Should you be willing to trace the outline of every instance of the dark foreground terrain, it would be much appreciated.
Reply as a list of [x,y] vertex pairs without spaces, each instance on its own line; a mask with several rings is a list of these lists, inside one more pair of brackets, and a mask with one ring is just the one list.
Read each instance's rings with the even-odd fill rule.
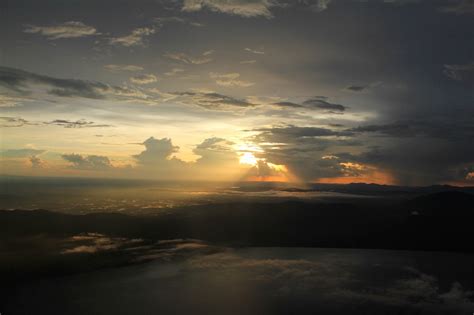
[[[331,314],[464,314],[472,305],[473,274],[472,269],[474,246],[471,241],[474,195],[458,191],[446,191],[401,198],[381,197],[324,201],[227,202],[181,207],[153,216],[143,216],[109,213],[68,214],[43,210],[0,210],[0,273],[2,278],[0,312],[4,314],[132,314],[147,314],[150,309],[161,310],[163,314],[189,313],[194,310],[203,314],[301,314],[319,312]],[[200,291],[201,283],[206,285],[206,290]]]

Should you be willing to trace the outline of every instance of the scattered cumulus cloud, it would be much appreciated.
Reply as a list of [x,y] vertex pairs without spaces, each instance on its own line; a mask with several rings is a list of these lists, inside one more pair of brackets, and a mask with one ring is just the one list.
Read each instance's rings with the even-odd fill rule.
[[142,71],[145,69],[141,66],[133,65],[123,65],[111,64],[107,64],[109,65],[105,65],[104,68],[109,71],[120,71],[135,72]]
[[219,86],[232,87],[236,86],[239,87],[248,87],[254,85],[254,83],[252,82],[240,80],[240,74],[238,73],[229,73],[223,74],[211,72],[210,74],[209,74],[211,78],[215,80],[216,84],[221,85]]
[[47,39],[54,40],[72,38],[86,37],[88,36],[99,35],[95,27],[86,25],[82,22],[76,21],[69,21],[61,24],[46,26],[27,25],[24,31],[25,33],[38,34],[45,36]]
[[205,52],[199,56],[195,57],[188,55],[184,53],[168,53],[164,55],[166,57],[186,64],[190,64],[199,65],[208,63],[212,61],[212,58],[208,57],[214,52],[211,50]]
[[273,16],[270,10],[271,7],[277,5],[277,2],[272,0],[228,0],[224,1],[218,0],[183,0],[182,11],[194,12],[206,9],[215,12],[241,16],[246,18],[255,17],[259,17],[272,18]]
[[155,33],[156,29],[152,27],[143,27],[141,28],[137,28],[133,30],[130,34],[118,37],[114,37],[109,40],[109,43],[113,45],[128,47],[137,46],[145,46],[146,44],[145,38]]
[[253,49],[249,48],[244,48],[244,50],[251,53],[256,54],[262,55],[266,53],[262,50]]
[[139,154],[134,156],[138,163],[144,165],[153,165],[160,162],[171,159],[172,154],[178,152],[179,148],[178,146],[174,146],[169,138],[156,139],[153,137],[151,137],[142,143],[145,147],[145,150]]
[[171,70],[164,73],[167,76],[174,76],[185,71],[184,69],[180,68],[172,68]]
[[155,75],[151,74],[139,74],[141,75],[132,76],[130,79],[131,82],[136,84],[140,84],[140,85],[153,83],[158,81],[158,79]]
[[104,156],[94,155],[89,155],[85,156],[78,154],[63,154],[62,157],[67,162],[71,163],[71,168],[81,170],[94,170],[98,171],[111,169],[113,167],[108,157]]

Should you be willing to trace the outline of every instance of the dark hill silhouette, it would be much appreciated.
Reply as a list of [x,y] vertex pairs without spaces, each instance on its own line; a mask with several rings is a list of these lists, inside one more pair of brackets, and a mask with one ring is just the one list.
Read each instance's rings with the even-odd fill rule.
[[407,204],[413,211],[417,211],[421,215],[451,216],[474,216],[474,196],[473,194],[456,191],[446,191],[427,195],[420,196],[410,200]]
[[141,217],[110,213],[100,213],[81,215],[71,215],[40,210],[32,211],[0,211],[0,239],[14,238],[28,235],[49,234],[58,236],[69,235],[85,232],[96,232],[110,235],[158,240],[180,238],[193,238],[228,245],[257,246],[291,246],[408,249],[474,251],[474,244],[469,241],[474,217],[471,215],[473,195],[459,192],[442,192],[418,197],[405,202],[388,203],[382,200],[369,203],[314,203],[295,201],[264,203],[238,202],[182,207],[170,213],[152,217]]

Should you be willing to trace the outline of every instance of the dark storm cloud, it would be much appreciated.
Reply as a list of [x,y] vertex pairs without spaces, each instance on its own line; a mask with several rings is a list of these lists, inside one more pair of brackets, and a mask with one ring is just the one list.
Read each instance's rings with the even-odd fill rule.
[[346,160],[338,160],[324,159],[323,157],[327,155],[326,151],[334,146],[341,147],[360,147],[361,143],[352,138],[353,132],[334,130],[326,128],[314,127],[285,126],[285,127],[262,128],[254,130],[261,132],[250,138],[263,148],[265,152],[264,156],[267,162],[286,165],[291,173],[304,180],[313,180],[318,177],[335,177],[344,175],[344,168],[340,163]]
[[371,133],[393,137],[415,137],[419,136],[435,138],[452,139],[468,139],[474,137],[474,124],[468,120],[460,120],[455,122],[451,122],[443,119],[433,119],[431,120],[420,120],[402,121],[386,124],[369,125],[361,126],[349,129],[346,131],[357,133]]
[[399,137],[412,137],[418,135],[421,131],[410,123],[391,123],[393,124],[377,125],[371,125],[361,126],[354,128],[348,130],[353,132],[370,133],[377,133],[388,136]]
[[109,170],[113,167],[108,157],[105,156],[91,155],[84,156],[79,154],[63,154],[62,157],[66,161],[71,163],[71,168],[82,170]]

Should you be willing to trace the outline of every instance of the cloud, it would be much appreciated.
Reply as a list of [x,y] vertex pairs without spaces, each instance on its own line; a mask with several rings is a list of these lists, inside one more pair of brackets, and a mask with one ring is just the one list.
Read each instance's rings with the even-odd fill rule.
[[345,88],[344,90],[352,92],[361,92],[367,89],[369,87],[366,85],[350,85],[346,87]]
[[190,64],[199,65],[208,63],[212,61],[212,58],[208,57],[214,52],[211,50],[205,52],[199,56],[197,57],[190,56],[184,53],[168,53],[164,55],[165,57],[178,61],[182,62],[186,64]]
[[89,128],[108,127],[112,127],[112,125],[102,124],[98,124],[94,122],[82,119],[74,121],[62,119],[58,119],[50,121],[40,122],[41,121],[33,122],[29,121],[20,117],[0,117],[0,127],[21,127],[31,125],[37,126],[46,125],[54,125],[61,126],[67,128]]
[[224,1],[220,0],[184,0],[182,8],[183,11],[192,12],[199,11],[205,9],[215,12],[241,16],[244,17],[259,17],[272,18],[273,16],[269,9],[277,4],[277,2],[272,0],[228,0]]
[[238,73],[231,73],[223,74],[211,72],[212,73],[209,73],[210,77],[215,80],[216,84],[217,84],[221,86],[231,87],[235,86],[242,87],[248,87],[254,85],[254,84],[255,83],[241,80],[239,80],[240,74]]
[[[254,255],[242,255],[238,251],[229,250],[207,255],[195,256],[188,260],[187,269],[195,271],[207,271],[217,273],[220,278],[226,278],[230,275],[240,274],[239,280],[251,283],[258,288],[264,288],[269,295],[278,298],[297,310],[323,310],[323,313],[340,313],[346,309],[357,309],[357,313],[368,314],[376,310],[407,314],[423,313],[430,314],[442,313],[451,314],[462,314],[472,309],[474,292],[467,290],[458,282],[453,282],[449,291],[444,291],[438,279],[434,276],[420,272],[413,268],[385,267],[373,263],[371,271],[377,275],[383,275],[384,281],[374,281],[363,272],[359,272],[368,261],[351,255],[352,260],[348,263],[347,256],[340,254],[329,255],[321,259],[301,259],[283,258],[273,255],[268,255],[261,257]],[[318,302],[313,301],[316,294],[319,298]],[[300,308],[303,303],[305,308]]]
[[444,65],[444,68],[443,73],[448,77],[451,79],[461,81],[467,81],[474,82],[474,62],[469,62],[471,63],[464,64]]
[[33,169],[39,169],[44,167],[45,163],[43,160],[34,155],[32,156],[30,156],[29,160]]
[[47,151],[43,150],[30,148],[24,148],[22,149],[12,149],[4,150],[0,151],[0,156],[3,158],[22,158],[34,156],[39,155]]
[[266,53],[262,50],[258,50],[249,48],[244,48],[245,51],[255,54],[259,54],[262,55]]
[[113,166],[110,161],[108,157],[105,156],[91,155],[84,156],[79,154],[63,154],[62,157],[66,161],[71,163],[71,168],[82,170],[92,170],[99,171],[108,170],[114,167]]
[[327,9],[329,4],[333,1],[331,0],[302,0],[301,2],[309,6],[310,9],[315,12],[321,12]]
[[29,98],[24,96],[20,97],[21,96],[16,96],[4,94],[2,95],[0,95],[0,108],[15,107],[22,103],[30,100]]
[[51,26],[43,26],[27,25],[24,31],[26,33],[40,34],[47,37],[48,39],[53,40],[71,38],[75,38],[91,36],[100,34],[94,27],[86,25],[84,23],[77,21],[70,21]]
[[239,62],[241,63],[239,64],[254,64],[258,61],[256,60],[244,60]]
[[300,108],[304,107],[303,105],[291,102],[285,101],[281,101],[283,102],[278,102],[271,104],[274,106],[282,108]]
[[104,97],[102,93],[110,88],[109,86],[98,82],[87,81],[75,79],[59,79],[48,76],[36,74],[18,69],[5,67],[0,67],[0,86],[27,95],[28,93],[23,89],[28,87],[28,85],[45,85],[50,87],[49,94],[60,96],[79,96],[87,98],[94,98],[96,99]]
[[326,110],[333,112],[344,112],[347,108],[348,107],[338,104],[330,103],[322,99],[318,98],[312,98],[314,99],[309,99],[303,102],[303,105],[305,105],[311,108],[314,108]]
[[173,23],[182,24],[187,24],[192,26],[199,27],[204,26],[200,23],[194,22],[182,17],[170,16],[172,17],[157,17],[152,20],[158,25],[156,26],[160,27],[160,28],[167,24]]
[[169,138],[156,139],[153,137],[151,137],[142,143],[146,149],[139,154],[134,156],[138,163],[142,165],[154,165],[161,162],[166,161],[171,159],[172,154],[178,152],[179,148],[178,146],[174,146]]
[[153,83],[158,81],[158,79],[155,75],[151,74],[140,74],[142,75],[137,75],[130,78],[130,81],[133,83],[142,85],[144,84],[148,84]]
[[356,132],[367,133],[378,133],[389,136],[402,137],[411,137],[415,136],[419,134],[419,130],[416,130],[411,124],[398,122],[396,123],[387,124],[379,125],[371,125],[361,126],[350,129],[350,131]]
[[185,71],[184,69],[180,68],[174,68],[169,71],[164,73],[167,76],[173,76],[177,74]]
[[344,131],[339,131],[326,128],[316,127],[302,127],[290,125],[288,126],[281,127],[261,128],[253,129],[253,131],[258,131],[261,133],[255,137],[259,142],[268,142],[279,143],[294,142],[295,139],[305,139],[319,137],[346,136],[350,136],[354,134],[352,132]]
[[74,121],[62,119],[58,119],[51,121],[47,122],[43,122],[43,124],[50,125],[54,125],[61,126],[67,128],[97,128],[112,127],[112,125],[104,124],[98,124],[92,121],[89,121],[82,119]]
[[[151,91],[125,86],[115,86],[95,81],[91,81],[76,79],[65,79],[52,77],[33,73],[14,68],[0,67],[0,86],[21,97],[26,96],[30,99],[44,100],[45,99],[41,92],[45,91],[47,95],[58,97],[67,97],[71,98],[76,97],[100,100],[103,99],[110,99],[131,102],[136,102],[153,105],[159,101],[160,93],[156,93],[156,90]],[[34,97],[30,94],[35,93]]]
[[34,123],[32,123],[27,120],[20,117],[0,117],[0,127],[22,127],[26,125],[37,125]]
[[144,27],[142,28],[137,28],[133,30],[130,34],[124,36],[111,38],[109,41],[110,44],[115,45],[127,47],[138,46],[146,46],[145,38],[155,33],[156,29],[152,27]]
[[201,144],[197,145],[192,152],[201,157],[197,160],[197,164],[200,165],[207,164],[214,167],[218,164],[224,164],[230,161],[233,162],[238,163],[238,157],[235,151],[232,147],[234,143],[223,138],[216,137],[212,137],[204,140]]
[[283,101],[272,103],[271,105],[278,108],[304,108],[314,110],[322,110],[327,111],[333,113],[342,113],[348,108],[345,106],[328,102],[326,97],[316,97],[311,99],[306,100],[301,104],[287,101]]
[[344,167],[339,163],[347,161],[343,160],[332,160],[322,158],[325,156],[332,155],[329,149],[333,147],[356,147],[360,145],[358,142],[352,139],[353,133],[348,131],[311,126],[307,127],[288,125],[260,128],[250,130],[258,133],[251,136],[249,140],[263,149],[264,153],[257,156],[264,158],[267,164],[280,165],[284,165],[289,173],[303,180],[313,181],[318,178],[344,176]]
[[474,126],[468,121],[460,121],[453,123],[443,120],[408,120],[406,121],[398,121],[390,123],[369,125],[361,126],[349,129],[350,132],[373,133],[393,137],[401,137],[399,138],[422,136],[426,137],[456,140],[468,138],[474,136]]
[[105,69],[111,71],[122,71],[135,72],[142,71],[145,69],[141,66],[133,65],[123,65],[109,64],[104,66]]
[[177,92],[175,93],[183,103],[189,104],[196,105],[209,110],[231,110],[237,108],[246,108],[256,106],[256,104],[251,103],[245,100],[236,98],[213,92]]
[[474,1],[472,0],[457,0],[456,2],[449,5],[444,6],[438,9],[442,12],[458,14],[458,15],[465,14],[474,14]]
[[84,234],[75,235],[68,239],[65,245],[70,248],[64,249],[61,254],[71,255],[69,254],[89,254],[103,252],[107,251],[124,250],[128,248],[134,248],[142,244],[143,246],[144,240],[140,239],[131,239],[120,237],[109,237],[105,235],[97,233],[82,233]]

